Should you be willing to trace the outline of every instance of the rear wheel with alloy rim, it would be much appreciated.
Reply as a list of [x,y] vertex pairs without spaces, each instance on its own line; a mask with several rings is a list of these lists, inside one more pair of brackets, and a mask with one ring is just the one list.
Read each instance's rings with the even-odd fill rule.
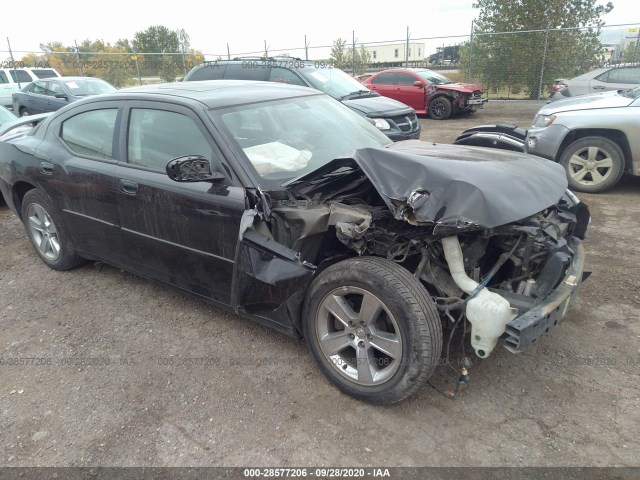
[[46,194],[34,188],[26,193],[22,202],[22,219],[29,238],[37,253],[44,262],[50,267],[57,270],[67,270],[80,265],[83,261],[76,253],[75,246],[67,233],[59,213],[51,203]]
[[324,270],[309,288],[305,305],[303,330],[306,340],[323,373],[341,390],[359,399],[378,404],[388,404],[398,402],[421,388],[432,373],[440,356],[442,340],[441,324],[437,311],[427,292],[417,279],[406,270],[392,261],[374,257],[362,257],[341,262]]

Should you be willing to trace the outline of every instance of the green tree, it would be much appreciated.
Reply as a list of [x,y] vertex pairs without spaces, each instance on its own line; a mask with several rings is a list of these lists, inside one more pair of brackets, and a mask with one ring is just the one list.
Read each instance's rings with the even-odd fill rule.
[[340,38],[335,41],[331,50],[330,59],[333,65],[338,68],[343,69],[348,66],[350,66],[351,60],[351,56],[347,54],[347,41]]
[[[537,98],[541,72],[544,61],[544,73],[543,84],[549,84],[553,78],[574,76],[589,69],[593,63],[594,55],[601,47],[598,37],[603,21],[600,17],[613,9],[613,4],[599,5],[596,0],[478,0],[474,7],[480,10],[474,34],[471,63],[469,63],[467,47],[461,50],[461,67],[466,77],[479,77],[489,89],[523,86],[531,98]],[[545,59],[545,32],[549,28]],[[500,33],[518,31],[523,33]]]
[[159,25],[149,27],[143,31],[136,32],[132,42],[133,46],[140,57],[141,69],[143,75],[160,75],[163,80],[173,80],[177,73],[181,60],[180,39],[177,32],[171,30],[164,26]]

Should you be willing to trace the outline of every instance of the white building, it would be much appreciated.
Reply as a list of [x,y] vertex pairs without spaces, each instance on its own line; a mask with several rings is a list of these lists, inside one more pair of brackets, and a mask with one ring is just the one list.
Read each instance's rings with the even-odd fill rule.
[[371,54],[371,64],[401,65],[406,61],[408,52],[408,60],[411,62],[422,62],[425,58],[425,47],[424,43],[409,43],[407,53],[407,43],[401,43],[378,45],[369,46],[365,45],[366,50]]

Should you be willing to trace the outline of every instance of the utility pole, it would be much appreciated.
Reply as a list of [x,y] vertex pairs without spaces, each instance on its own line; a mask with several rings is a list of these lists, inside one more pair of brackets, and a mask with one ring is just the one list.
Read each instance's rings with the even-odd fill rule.
[[355,71],[355,57],[356,53],[355,46],[356,42],[355,35],[355,31],[352,31],[352,70],[351,74],[352,76],[356,74]]
[[305,53],[305,60],[308,60],[308,51],[309,43],[307,41],[307,37],[308,36],[304,35]]
[[549,18],[547,13],[548,20],[545,32],[544,39],[544,46],[541,67],[539,83],[538,94],[538,100],[540,100],[542,96],[542,91],[544,78],[544,74],[547,54],[548,46],[548,37],[551,24],[551,19]]
[[268,57],[268,48],[266,40],[264,40],[264,52],[265,50],[264,56],[267,57]]
[[409,41],[410,39],[409,26],[407,26],[406,31],[406,39],[405,58],[405,68],[409,68]]
[[11,63],[13,66],[14,73],[15,79],[18,84],[18,88],[21,89],[19,78],[16,72],[16,63],[14,58],[13,55],[10,43],[9,37],[7,37],[7,42],[11,60]]
[[470,41],[469,50],[469,59],[467,71],[467,76],[466,81],[471,83],[472,79],[472,58],[473,48],[474,26],[474,21],[476,20],[472,20],[471,25]]
[[76,56],[76,60],[79,66],[81,72],[81,76],[84,76],[83,64],[81,63],[79,55],[79,49],[77,45],[77,42],[74,38],[74,43]]
[[142,85],[142,83],[140,71],[139,66],[138,57],[136,53],[135,47],[132,43],[131,47],[133,54],[133,59],[135,62],[137,74],[139,80],[139,84]]
[[228,60],[231,60],[230,53],[230,48],[228,42],[227,45],[227,50]]

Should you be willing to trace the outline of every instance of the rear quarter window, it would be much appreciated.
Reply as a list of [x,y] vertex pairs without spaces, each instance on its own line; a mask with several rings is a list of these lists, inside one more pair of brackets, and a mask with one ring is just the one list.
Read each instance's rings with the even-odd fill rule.
[[243,63],[228,64],[225,71],[224,76],[225,79],[240,80],[244,80],[265,81],[267,78],[267,74],[270,69],[266,66],[262,65],[258,62],[241,62]]
[[33,80],[30,75],[26,72],[22,70],[10,70],[9,72],[14,82],[18,83],[29,83],[33,81]]
[[225,67],[225,65],[221,65],[216,62],[211,64],[206,64],[194,70],[189,77],[188,81],[218,80],[223,78]]
[[371,82],[372,84],[387,85],[394,85],[396,81],[396,75],[395,71],[394,73],[389,72],[387,73],[383,73],[374,78]]

